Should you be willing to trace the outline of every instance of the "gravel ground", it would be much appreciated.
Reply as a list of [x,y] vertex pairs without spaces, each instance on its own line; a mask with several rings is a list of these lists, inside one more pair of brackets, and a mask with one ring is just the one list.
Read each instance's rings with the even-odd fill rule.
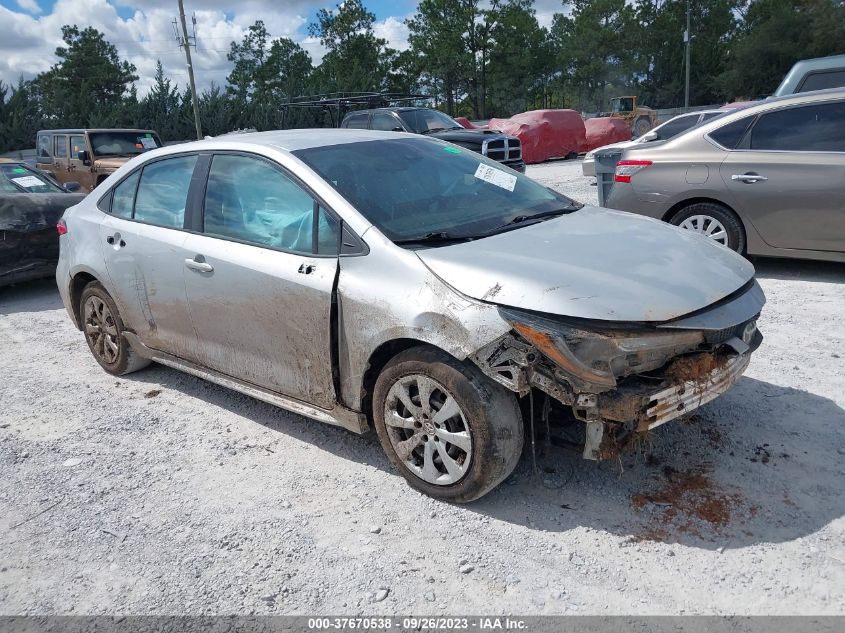
[[[540,475],[534,475],[527,459],[504,485],[471,506],[455,507],[418,495],[391,469],[374,436],[364,437],[302,418],[159,365],[118,380],[102,372],[69,322],[51,281],[0,289],[0,614],[488,613],[659,614],[845,614],[845,344],[845,265],[762,260],[755,262],[769,302],[759,323],[766,339],[743,379],[726,395],[703,408],[690,422],[665,425],[622,462],[590,463],[561,450],[539,455]],[[596,197],[575,160],[530,167],[529,174],[583,201]]]

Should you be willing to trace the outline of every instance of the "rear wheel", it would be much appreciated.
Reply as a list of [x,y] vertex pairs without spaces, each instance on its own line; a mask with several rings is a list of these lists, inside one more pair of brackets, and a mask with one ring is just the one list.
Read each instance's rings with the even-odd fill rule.
[[671,223],[681,228],[699,233],[739,253],[744,252],[745,244],[745,235],[740,221],[732,211],[720,204],[708,202],[698,202],[683,208],[670,219]]
[[377,380],[373,399],[375,428],[383,448],[391,461],[413,488],[430,496],[454,502],[470,502],[489,492],[512,472],[519,460],[523,443],[523,427],[520,412],[514,395],[482,374],[475,366],[461,363],[444,352],[433,348],[417,347],[401,353],[389,362]]
[[84,334],[90,350],[99,364],[110,374],[121,375],[136,371],[150,364],[150,361],[139,356],[131,347],[123,335],[124,327],[115,303],[100,283],[91,281],[84,289],[80,298],[80,313],[82,317]]

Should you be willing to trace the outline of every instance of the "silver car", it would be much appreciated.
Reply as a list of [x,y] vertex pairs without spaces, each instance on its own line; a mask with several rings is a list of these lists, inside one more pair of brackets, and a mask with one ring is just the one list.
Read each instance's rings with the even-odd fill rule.
[[736,251],[754,255],[845,261],[845,89],[835,89],[769,99],[703,124],[666,142],[627,148],[617,164],[612,188],[606,199],[606,206],[660,219],[704,235]]
[[582,172],[585,177],[595,177],[595,156],[596,152],[616,149],[621,150],[643,144],[651,143],[656,141],[667,140],[684,132],[699,124],[725,114],[724,110],[706,110],[687,113],[676,116],[654,128],[642,136],[632,140],[606,145],[587,152],[582,160]]
[[65,306],[103,370],[120,376],[157,361],[311,418],[363,433],[373,426],[390,460],[415,489],[457,503],[477,499],[505,479],[520,460],[526,429],[546,429],[581,446],[586,458],[610,457],[634,437],[693,410],[725,391],[742,374],[762,337],[754,325],[765,300],[750,263],[707,239],[643,217],[583,206],[475,152],[417,135],[355,130],[301,130],[223,137],[150,151],[129,161],[61,220],[61,255],[56,278]]

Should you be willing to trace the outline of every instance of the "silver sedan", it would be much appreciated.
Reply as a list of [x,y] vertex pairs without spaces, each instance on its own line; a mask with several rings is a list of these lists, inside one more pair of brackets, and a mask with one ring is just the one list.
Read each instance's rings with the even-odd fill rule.
[[238,135],[153,150],[129,161],[62,219],[57,282],[66,307],[102,369],[118,376],[156,361],[307,416],[361,433],[374,428],[389,459],[415,489],[439,498],[465,503],[486,494],[509,475],[522,455],[525,434],[541,427],[578,446],[592,460],[612,456],[636,436],[691,411],[725,391],[741,375],[762,338],[755,325],[764,300],[750,263],[708,240],[652,220],[581,205],[469,150],[417,135],[351,130],[301,130]]

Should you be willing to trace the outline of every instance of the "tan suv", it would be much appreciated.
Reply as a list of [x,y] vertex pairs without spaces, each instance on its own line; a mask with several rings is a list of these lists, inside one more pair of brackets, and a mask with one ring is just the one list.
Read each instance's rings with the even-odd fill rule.
[[37,137],[37,167],[52,174],[60,183],[78,182],[82,190],[89,192],[132,157],[150,149],[154,149],[163,146],[158,136],[153,130],[117,129],[62,129],[39,131]]

